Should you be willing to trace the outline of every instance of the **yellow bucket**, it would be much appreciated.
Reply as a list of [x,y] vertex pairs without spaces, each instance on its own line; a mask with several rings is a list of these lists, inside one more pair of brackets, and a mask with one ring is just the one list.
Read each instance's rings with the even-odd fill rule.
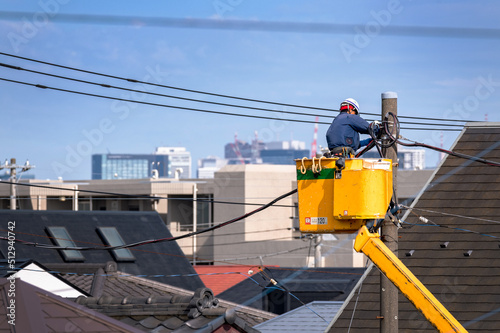
[[384,218],[393,193],[392,184],[392,161],[388,159],[345,159],[345,169],[339,170],[336,166],[337,158],[308,159],[296,160],[299,207],[300,230],[304,233],[347,233],[357,231],[369,219],[379,219]]

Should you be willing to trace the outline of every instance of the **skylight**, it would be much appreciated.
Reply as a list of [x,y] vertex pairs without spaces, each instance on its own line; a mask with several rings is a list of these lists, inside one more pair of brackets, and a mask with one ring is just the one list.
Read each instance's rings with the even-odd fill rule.
[[[46,228],[48,232],[55,244],[61,247],[76,247],[76,245],[69,234],[65,227],[51,226]],[[84,261],[85,258],[80,251],[76,250],[60,250],[64,260],[68,262],[80,261]]]
[[[97,229],[99,234],[105,243],[109,246],[120,246],[126,244],[119,233],[115,227],[98,227]],[[126,248],[123,249],[111,250],[111,252],[116,261],[135,261],[135,258],[130,250]]]

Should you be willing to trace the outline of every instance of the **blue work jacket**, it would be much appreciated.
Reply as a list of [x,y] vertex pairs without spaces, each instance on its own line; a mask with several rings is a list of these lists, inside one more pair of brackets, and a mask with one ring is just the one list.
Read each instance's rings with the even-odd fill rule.
[[365,146],[369,143],[371,139],[367,139],[360,142],[360,138],[359,133],[364,134],[368,134],[369,124],[368,122],[358,115],[350,114],[346,112],[341,112],[333,121],[326,134],[327,143],[330,150],[337,147],[351,147],[355,150],[359,149],[361,146]]

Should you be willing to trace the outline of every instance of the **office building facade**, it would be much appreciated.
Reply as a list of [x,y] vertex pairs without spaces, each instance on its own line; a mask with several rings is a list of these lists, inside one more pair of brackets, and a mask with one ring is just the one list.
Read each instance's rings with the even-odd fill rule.
[[185,148],[179,147],[160,147],[152,154],[96,154],[92,155],[92,179],[132,179],[155,178],[191,178],[191,155]]

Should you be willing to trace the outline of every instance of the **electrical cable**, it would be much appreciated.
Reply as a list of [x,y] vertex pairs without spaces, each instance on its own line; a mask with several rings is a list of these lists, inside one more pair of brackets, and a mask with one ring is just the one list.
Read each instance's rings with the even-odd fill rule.
[[[268,286],[264,287],[259,284],[263,289],[273,290],[273,289],[282,291],[288,294],[293,297],[301,303],[301,304],[327,323],[329,323],[326,319],[319,314],[307,305],[301,300],[296,296],[282,284],[277,280],[273,276],[271,277],[265,273],[265,271],[261,269],[260,272],[263,277],[268,279],[272,285],[273,286]],[[272,275],[272,270],[268,272]]]
[[[338,112],[339,110],[335,109],[315,107],[302,105],[291,104],[247,98],[240,97],[220,94],[189,89],[182,88],[154,83],[107,74],[100,73],[92,71],[65,66],[43,61],[2,52],[0,52],[0,55],[2,55],[28,61],[65,69],[114,79],[121,80],[131,83],[138,83],[146,85],[150,85],[164,88],[183,91],[192,93],[203,94],[213,96],[260,103],[282,106],[293,107],[305,109],[318,110],[331,112],[332,111]],[[416,119],[421,120],[428,120],[446,122],[474,122],[471,120],[446,119],[438,118],[431,118],[421,117],[405,116],[401,115],[400,118]],[[22,69],[15,66],[8,65],[5,67],[10,67],[14,69]],[[362,114],[378,116],[378,114],[372,113],[364,113]],[[235,107],[245,107],[243,106],[235,105]],[[326,118],[330,116],[322,116]],[[454,126],[460,126],[459,124]]]
[[129,99],[109,96],[91,93],[82,92],[73,90],[53,87],[48,86],[3,78],[0,78],[0,80],[8,82],[14,83],[45,89],[69,93],[86,96],[112,100],[119,101],[128,102],[151,106],[176,109],[187,111],[191,111],[198,112],[214,114],[234,116],[253,118],[260,119],[272,120],[276,120],[283,121],[283,120],[295,122],[304,123],[317,124],[315,123],[329,125],[329,122],[317,122],[312,120],[286,119],[280,118],[254,115],[242,114],[227,112],[210,110],[186,107],[163,104]]
[[[357,307],[358,302],[361,290],[364,281],[363,278],[360,282],[360,283],[356,299],[350,321],[348,329],[348,333],[350,332],[352,324]],[[368,260],[366,260],[365,267],[365,272],[368,266]]]
[[187,92],[207,95],[212,96],[246,101],[251,102],[262,103],[280,106],[292,107],[297,108],[317,110],[330,111],[340,111],[334,109],[291,104],[269,101],[247,98],[227,95],[215,93],[183,88],[166,85],[133,79],[121,77],[113,75],[100,73],[96,72],[52,63],[20,56],[2,52],[0,52],[0,55],[11,57],[42,64],[79,72],[120,80],[122,80],[133,83],[137,83],[159,87],[176,90]]
[[[116,246],[76,247],[55,246],[50,244],[43,244],[25,241],[16,239],[16,242],[26,245],[33,246],[39,248],[62,250],[77,250],[81,251],[94,250],[116,250],[158,243],[161,242],[174,241],[200,234],[221,228],[230,224],[240,221],[268,208],[284,198],[289,196],[297,192],[297,188],[280,196],[250,212],[214,226],[197,231],[174,237],[146,240],[133,243]],[[0,237],[0,240],[8,240],[8,237]]]
[[202,276],[225,275],[229,275],[236,274],[245,276],[245,277],[253,280],[250,275],[240,272],[221,272],[203,273],[181,274],[172,274],[168,275],[162,274],[154,274],[148,275],[138,274],[136,275],[128,273],[123,272],[119,273],[105,273],[107,274],[87,273],[65,272],[60,271],[50,270],[32,269],[24,267],[16,267],[12,268],[8,266],[0,266],[0,268],[8,269],[10,271],[26,271],[38,273],[48,273],[54,275],[66,275],[79,276],[110,277],[114,278],[135,277],[143,278],[174,277],[198,277]]
[[[37,74],[71,81],[108,88],[137,93],[155,96],[182,100],[215,105],[247,109],[260,111],[271,112],[304,116],[312,116],[334,118],[336,118],[330,115],[321,115],[308,113],[271,109],[225,103],[203,100],[170,95],[128,88],[84,80],[44,72],[23,68],[19,66],[9,65],[11,64],[0,63],[0,66],[16,70],[24,71]],[[463,125],[449,124],[443,124],[412,122],[400,122],[405,124],[418,125],[443,126],[454,127],[463,127]]]
[[458,231],[476,234],[478,235],[496,239],[500,239],[500,237],[475,231],[473,230],[455,227],[451,227],[446,225],[438,224],[437,224],[426,218],[427,222],[431,222],[431,224],[421,224],[411,223],[404,221],[401,220],[401,223],[413,226],[414,226],[437,227],[442,228]]
[[424,211],[425,212],[438,214],[448,216],[460,218],[475,220],[480,221],[495,223],[500,224],[500,221],[494,220],[486,219],[475,217],[466,216],[457,214],[454,214],[436,211],[427,209],[412,207],[407,206],[403,205],[399,205],[404,208],[411,211],[414,210]]
[[[38,88],[52,90],[86,96],[118,101],[127,102],[145,105],[189,111],[223,115],[243,117],[258,119],[285,121],[314,124],[330,125],[330,122],[317,122],[313,120],[290,119],[255,115],[243,114],[203,109],[193,108],[148,102],[116,97],[97,94],[78,91],[66,89],[47,86],[48,85],[37,84],[20,81],[4,78],[0,78],[0,80],[13,83],[30,86]],[[412,128],[408,127],[403,129],[414,130],[429,130],[452,131],[460,131],[460,129],[421,128]]]
[[[477,157],[456,152],[414,141],[415,142],[411,144],[403,142],[399,139],[403,138],[399,135],[400,130],[398,117],[391,112],[386,115],[386,121],[383,122],[384,129],[385,134],[388,135],[392,144],[397,143],[409,147],[419,147],[426,148],[440,152],[446,153],[446,154],[457,157],[470,160],[492,166],[500,167],[500,162],[497,162]],[[389,128],[389,124],[388,117],[392,117],[393,121],[392,120],[393,126],[396,130],[394,134]],[[405,138],[404,138],[404,140],[411,141]]]
[[256,259],[278,255],[285,254],[297,251],[308,248],[308,246],[304,246],[302,247],[296,248],[294,249],[277,252],[269,254],[261,255],[257,256],[245,257],[232,258],[226,259],[218,259],[217,262],[233,261],[240,260],[245,260]]
[[[248,106],[203,100],[183,97],[158,93],[142,90],[133,89],[101,83],[84,80],[38,71],[23,68],[19,66],[15,66],[3,63],[0,63],[0,66],[8,68],[47,76],[86,84],[115,89],[124,91],[163,97],[208,104],[231,107],[248,109],[253,110],[271,112],[307,116],[312,116],[334,118],[330,115],[322,115],[299,112],[272,109]],[[442,125],[445,126],[460,126],[458,125]]]
[[[500,239],[500,237],[468,229],[453,227],[441,224],[438,224],[431,220],[421,215],[417,214],[413,212],[414,208],[402,205],[402,207],[406,208],[418,218],[423,224],[412,223],[399,220],[404,224],[408,225],[411,227],[416,226],[433,227],[431,226],[448,229],[456,231],[471,233],[487,237],[496,239]],[[444,215],[450,215],[455,217],[475,219],[475,218],[458,215],[421,209],[421,210],[429,212],[438,213]],[[500,223],[499,221],[495,221],[489,220],[488,222]],[[430,222],[432,224],[427,224]]]
[[[78,192],[94,194],[117,196],[126,197],[117,199],[113,198],[109,198],[115,200],[121,199],[126,200],[125,198],[132,199],[139,199],[162,200],[180,201],[199,202],[223,204],[236,205],[257,206],[261,206],[261,203],[248,203],[225,201],[199,198],[195,199],[191,197],[189,198],[168,197],[145,195],[137,195],[121,193],[103,191],[91,190],[68,188],[47,185],[43,185],[30,183],[16,183],[8,181],[4,181],[0,180],[0,185],[11,185],[31,187],[49,189],[72,192]],[[293,208],[297,206],[293,205],[274,205],[276,207]]]
[[[200,103],[230,107],[241,108],[259,111],[272,112],[284,114],[289,114],[303,116],[312,116],[319,117],[336,118],[331,115],[322,115],[300,112],[280,110],[256,107],[234,104],[217,102],[197,99],[177,96],[158,93],[142,90],[133,89],[85,80],[38,71],[3,63],[0,63],[0,66],[12,69],[61,79],[107,88],[155,96],[182,100]],[[463,125],[453,124],[439,124],[431,123],[409,122],[401,122],[405,124],[416,125],[445,126],[452,127],[463,127]]]

